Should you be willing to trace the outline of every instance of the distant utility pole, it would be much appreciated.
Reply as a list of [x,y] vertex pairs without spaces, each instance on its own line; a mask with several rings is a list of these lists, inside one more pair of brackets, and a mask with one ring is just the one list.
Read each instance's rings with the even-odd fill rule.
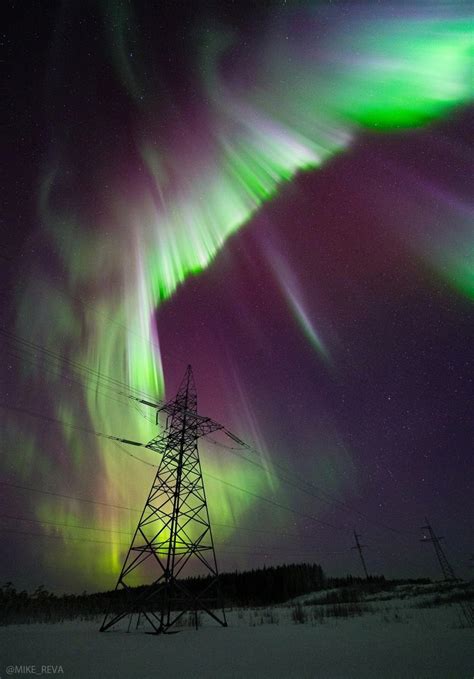
[[361,536],[357,534],[355,530],[353,531],[356,545],[352,547],[353,550],[356,549],[358,550],[359,554],[362,564],[366,579],[369,579],[369,576],[367,568],[363,554],[363,551],[362,551],[365,546],[360,544],[359,539]]
[[[432,543],[445,580],[450,581],[457,580],[453,570],[440,543],[444,538],[440,536],[436,536],[427,518],[425,517],[426,525],[420,528],[424,531],[424,535],[420,542],[430,542]],[[427,531],[428,535],[425,535]]]

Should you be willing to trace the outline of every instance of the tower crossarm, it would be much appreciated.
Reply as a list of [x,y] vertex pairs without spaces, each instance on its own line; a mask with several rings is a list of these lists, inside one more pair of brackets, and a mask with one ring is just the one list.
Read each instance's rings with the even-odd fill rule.
[[159,408],[157,412],[163,412],[169,415],[173,416],[178,412],[186,415],[187,422],[192,426],[198,426],[198,434],[201,427],[203,433],[199,434],[199,436],[203,436],[218,430],[224,429],[224,426],[208,417],[201,415],[194,411],[189,409],[183,408],[181,403],[174,400]]
[[[188,411],[186,416],[188,427],[191,428],[196,439],[200,438],[216,431],[224,429],[222,425],[208,418],[200,416],[194,413]],[[166,448],[173,447],[177,442],[172,438],[179,436],[179,432],[166,430],[151,440],[145,447],[163,454]]]
[[[186,408],[176,399],[162,405],[158,404],[127,394],[127,397],[142,404],[155,408],[158,413],[163,412],[170,416],[174,416],[178,412],[186,415],[188,423],[192,425],[197,425],[199,437],[205,436],[217,430],[225,430],[224,426],[208,417],[201,415],[194,411]],[[146,447],[150,447],[149,443]]]

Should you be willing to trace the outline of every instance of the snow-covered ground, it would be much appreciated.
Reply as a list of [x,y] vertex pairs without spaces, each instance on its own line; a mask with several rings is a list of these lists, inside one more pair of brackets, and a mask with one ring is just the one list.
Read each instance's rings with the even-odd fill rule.
[[228,677],[262,678],[421,679],[472,679],[474,675],[474,630],[462,626],[457,605],[425,609],[413,608],[414,598],[404,597],[402,590],[387,597],[382,593],[366,599],[370,608],[363,615],[347,618],[325,615],[332,609],[313,602],[326,593],[299,597],[305,621],[297,624],[298,612],[294,605],[249,609],[234,609],[228,613],[229,628],[203,624],[198,631],[185,626],[178,634],[155,636],[140,633],[98,632],[98,621],[70,621],[60,624],[40,624],[0,627],[0,677],[32,675],[32,665],[36,674],[56,674],[67,678],[142,679],[163,677],[184,679]]

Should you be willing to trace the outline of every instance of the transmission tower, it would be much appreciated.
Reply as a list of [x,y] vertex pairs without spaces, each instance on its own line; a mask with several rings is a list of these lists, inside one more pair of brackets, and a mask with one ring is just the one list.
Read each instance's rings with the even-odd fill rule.
[[[189,365],[175,398],[157,410],[156,420],[158,425],[160,412],[166,415],[166,429],[145,446],[163,455],[116,585],[115,594],[100,629],[105,631],[128,619],[128,632],[134,620],[137,628],[141,623],[152,633],[167,633],[187,611],[193,615],[197,628],[198,612],[202,610],[223,626],[227,626],[224,608],[220,599],[217,564],[198,450],[198,439],[223,427],[209,419],[197,414],[197,394],[191,367]],[[200,575],[191,581],[184,578]]]
[[[435,550],[436,555],[442,570],[445,581],[450,582],[457,581],[458,579],[455,575],[453,569],[448,560],[440,543],[444,538],[436,536],[427,518],[425,517],[426,525],[420,529],[428,532],[429,537],[425,535],[421,541],[422,542],[432,542]],[[471,628],[474,627],[474,609],[472,603],[469,601],[460,599],[458,602],[459,608],[464,619],[464,625]]]
[[426,526],[421,527],[421,531],[427,531],[429,536],[424,535],[420,542],[432,542],[438,560],[445,580],[448,581],[457,580],[457,579],[440,543],[445,538],[438,536],[436,536],[427,518],[425,517]]
[[369,579],[369,576],[362,550],[366,546],[360,544],[359,539],[361,536],[357,534],[355,530],[353,531],[356,545],[351,548],[353,549],[357,549],[361,560],[366,579]]

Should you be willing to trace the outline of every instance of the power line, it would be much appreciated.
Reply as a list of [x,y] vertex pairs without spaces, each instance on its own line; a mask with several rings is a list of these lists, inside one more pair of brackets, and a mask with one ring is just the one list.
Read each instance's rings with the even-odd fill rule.
[[[144,414],[136,402],[130,404],[128,395],[118,391],[107,384],[99,383],[96,386],[79,381],[64,373],[61,366],[53,364],[53,370],[48,370],[46,366],[42,363],[41,368],[42,372],[50,374],[57,378],[63,379],[84,389],[91,391],[96,395],[99,395],[123,406],[128,408],[132,407],[146,420],[151,423],[155,421]],[[21,359],[22,363],[28,362],[31,365],[37,366],[38,364],[28,352],[34,350],[26,349],[26,350],[19,347],[13,347],[13,351],[20,352],[18,354],[8,351],[4,353],[17,359]],[[128,399],[122,400],[100,390],[99,386],[104,389],[108,389]],[[22,355],[21,351],[25,351],[27,358]]]
[[[36,418],[42,419],[51,423],[60,425],[99,437],[140,447],[146,447],[145,444],[127,439],[118,437],[100,432],[60,420],[43,414],[37,413],[28,409],[17,406],[13,406],[5,403],[0,402],[0,408],[1,408],[29,415]],[[147,463],[140,459],[141,462]]]
[[[19,352],[19,357],[14,353],[6,352],[7,354],[25,361],[24,354],[28,357],[30,364],[38,366],[34,352],[39,351],[45,354],[45,362],[39,366],[41,370],[72,383],[79,385],[82,389],[86,389],[129,408],[131,395],[117,389],[118,385],[122,388],[145,394],[125,383],[104,374],[90,367],[67,358],[42,346],[31,342],[7,331],[0,329],[0,333],[6,337],[9,342],[17,342],[21,346],[12,346],[13,351]],[[84,378],[92,376],[97,380],[97,385],[89,385],[74,379],[61,370],[67,367],[72,367],[75,372],[85,371]],[[127,401],[121,400],[99,390],[99,386],[127,399]],[[141,416],[149,422],[154,422],[143,413],[135,401],[132,406]],[[54,370],[48,370],[45,365],[48,361],[52,363]],[[156,400],[159,404],[164,405],[163,401]]]
[[[357,513],[369,522],[379,527],[384,530],[389,530],[400,535],[409,534],[411,537],[414,533],[405,532],[374,520],[367,516],[363,513],[328,493],[311,482],[304,479],[293,471],[278,463],[272,460],[272,466],[281,470],[286,474],[292,476],[305,485],[306,489],[289,480],[280,476],[275,471],[270,471],[258,462],[247,457],[239,453],[239,448],[230,447],[211,439],[211,442],[215,445],[219,445],[226,449],[233,454],[253,465],[259,467],[264,470],[266,474],[270,473],[289,485],[309,495],[329,504],[336,504],[348,511]],[[0,329],[0,333],[8,336],[12,336],[22,343],[35,347],[52,355],[58,360],[63,360],[74,365],[77,362],[72,362],[40,346]],[[262,457],[261,451],[243,441],[227,429],[222,429],[226,435],[240,445],[242,449],[246,449]],[[130,386],[117,380],[104,376],[103,378],[99,372],[85,366],[81,366],[86,370],[95,373],[101,379],[111,380],[120,384],[131,390]],[[166,403],[160,400],[156,403],[145,402],[147,405],[157,407]],[[123,394],[123,392],[118,392],[121,396],[126,396],[134,401],[141,400],[129,394]],[[106,388],[113,388],[105,384]],[[88,433],[92,433],[89,429]]]
[[[0,519],[4,519],[22,521],[75,529],[97,531],[97,532],[114,533],[128,535],[133,535],[133,532],[106,528],[104,528],[59,522],[34,518],[30,517],[14,516],[7,514],[0,514]],[[234,525],[215,523],[213,525],[220,527],[231,528],[248,532],[257,533],[262,533],[266,535],[276,535],[288,537],[300,537],[300,535],[296,533],[293,534],[274,531],[242,528]]]
[[[142,511],[136,508],[97,501],[70,495],[62,494],[27,486],[0,481],[0,484],[5,486],[52,496],[64,499],[68,499],[94,505],[104,506],[136,513],[140,513]],[[287,533],[279,531],[273,531],[266,529],[260,529],[246,528],[232,524],[226,524],[214,523],[215,526],[237,530],[241,531],[268,534],[275,534],[286,537],[301,537],[296,533]],[[80,528],[92,530],[100,530],[106,532],[120,532],[107,529],[94,528],[85,526]],[[79,528],[77,525],[74,526],[67,524],[65,525],[70,528]],[[4,518],[16,518],[23,520],[21,517],[9,517],[5,516]],[[341,554],[345,552],[329,552],[332,554]],[[104,543],[116,545],[119,543]],[[7,529],[11,532],[16,532],[11,529]],[[46,522],[54,524],[56,522]],[[295,511],[288,508],[291,512]]]
[[[116,378],[106,375],[98,370],[62,355],[47,348],[8,331],[0,327],[0,335],[2,335],[11,342],[15,342],[22,345],[24,351],[37,351],[47,356],[50,360],[52,359],[76,370],[94,377],[107,383],[107,388],[116,389],[126,389],[131,393],[135,393],[149,398],[153,398],[145,392],[136,388],[132,387],[128,384]],[[123,396],[129,396],[118,390],[118,393]]]
[[117,440],[113,440],[117,447],[118,447],[128,456],[140,462],[145,465],[153,468],[156,469],[156,464],[151,463],[144,460],[135,455],[129,451],[128,451],[122,446],[120,444]]
[[[23,531],[15,529],[0,527],[0,531],[4,532],[43,538],[50,539],[54,539],[63,541],[84,542],[114,546],[121,546],[128,547],[129,543],[98,540],[90,538],[78,538],[61,535],[53,535],[42,533],[34,533],[27,531]],[[275,550],[262,548],[261,551],[245,551],[220,549],[221,553],[232,555],[248,555],[267,556],[270,551],[282,551],[279,549]],[[285,552],[286,555],[296,555],[313,552],[313,550],[302,550],[304,551],[290,552],[291,553]]]
[[[117,437],[99,432],[76,425],[64,422],[58,419],[30,411],[27,409],[11,406],[0,402],[0,407],[15,411],[19,411],[44,420],[54,424],[59,424],[103,438],[115,441],[143,447],[147,447],[145,444]],[[346,532],[348,527],[334,524],[285,506],[269,498],[262,496],[206,473],[204,475],[228,486],[285,510],[293,513],[302,517],[316,522],[326,527]],[[148,466],[154,466],[154,465],[130,453],[126,453],[131,457]],[[260,466],[257,462],[244,458],[247,461]]]
[[[272,460],[272,465],[282,470],[285,474],[289,474],[327,498],[325,498],[299,486],[292,482],[279,476],[274,472],[270,472],[263,466],[241,455],[241,459],[260,467],[267,473],[271,473],[285,483],[295,488],[329,504],[337,504],[348,511],[357,513],[367,521],[384,530],[388,530],[402,536],[406,535],[413,536],[414,532],[400,530],[371,518],[359,510],[338,499],[297,474]],[[152,398],[144,392],[134,388],[119,380],[106,376],[95,370],[76,361],[72,361],[58,354],[7,331],[0,329],[0,333],[9,338],[20,342],[27,346],[32,347],[72,366],[96,375],[100,379],[108,380],[118,385],[120,384],[129,390],[146,395],[148,398]],[[98,310],[88,302],[70,293],[66,293],[58,287],[51,283],[53,288],[63,296],[78,302],[109,322],[120,327],[128,333],[140,338],[161,353],[161,347],[148,338],[141,335],[124,324]],[[234,440],[239,441],[244,447],[260,456],[261,452],[237,438],[227,430],[223,431]],[[212,442],[225,448],[232,452],[238,450],[213,441]],[[0,257],[8,261],[13,262],[12,258],[0,253]],[[136,457],[130,454],[131,457],[148,464]],[[163,401],[158,401],[158,405],[164,405]],[[130,396],[117,391],[122,396]],[[112,388],[107,385],[101,385],[107,388]],[[109,436],[95,433],[99,436]],[[124,405],[122,401],[116,401]],[[144,414],[138,411],[146,419]],[[107,397],[104,393],[100,394]],[[109,437],[115,440],[117,438]],[[89,429],[88,433],[92,433]]]
[[[301,482],[317,491],[329,499],[318,498],[331,504],[337,504],[348,511],[356,513],[374,525],[379,527],[384,530],[389,530],[394,533],[404,536],[406,535],[413,536],[417,534],[414,532],[402,531],[372,519],[359,510],[352,507],[342,500],[340,500],[311,482],[303,478],[295,472],[272,460],[272,465],[280,469],[285,473],[296,478]],[[236,442],[257,455],[262,456],[261,451],[243,441],[228,430],[224,428],[224,433]],[[268,473],[268,470],[263,466],[242,456],[242,459],[245,459],[255,465],[260,466]],[[233,454],[237,455],[239,453],[235,452]],[[286,479],[285,483],[290,483]],[[306,490],[305,492],[312,494]],[[232,449],[235,451],[239,449]]]
[[79,524],[71,524],[46,520],[25,517],[0,514],[0,519],[4,519],[13,520],[36,523],[47,525],[70,528],[70,529],[89,530],[99,532],[116,533],[118,534],[129,535],[133,534],[129,531],[125,531],[95,527],[78,525]]
[[[66,528],[92,531],[119,534],[131,536],[134,532],[104,528],[65,523],[27,517],[7,515],[8,514],[0,514],[0,519],[15,520],[30,523],[36,523],[42,525],[62,527]],[[280,547],[271,547],[265,546],[265,551],[281,551]],[[309,552],[314,552],[314,548],[312,549],[302,549],[297,551],[302,553]],[[217,541],[216,545],[225,546],[230,543]],[[63,534],[61,537],[68,539],[71,538],[78,539],[71,536]],[[237,547],[246,546],[237,544]],[[5,527],[0,527],[1,531]],[[10,530],[12,529],[5,528],[5,530]],[[108,543],[111,544],[118,544],[116,543]]]
[[[64,541],[83,542],[113,546],[123,546],[127,547],[128,543],[106,541],[89,538],[75,538],[67,536],[50,535],[42,533],[36,533],[0,527],[0,531],[10,533],[24,535],[32,537],[39,537],[49,539],[54,539]],[[219,549],[220,553],[228,555],[259,556],[268,557],[271,550],[260,549],[262,551],[248,551]],[[300,551],[298,552],[285,552],[285,556],[299,556],[302,554],[314,553],[311,551]],[[274,550],[278,552],[282,550]]]
[[[254,466],[259,468],[268,475],[272,476],[280,480],[290,486],[317,499],[332,505],[334,504],[334,502],[315,493],[283,477],[272,469],[268,469],[262,464],[257,461],[247,457],[239,453],[237,448],[233,448],[226,446],[224,446],[230,453]],[[217,442],[213,441],[217,445],[221,445]]]
[[[60,372],[60,366],[53,366],[54,368],[58,367],[58,371],[52,370],[48,370],[45,365],[41,366],[42,373],[43,372],[50,374],[58,378],[63,379],[73,384],[79,385],[82,389],[86,389],[92,391],[97,394],[109,399],[126,407],[130,407],[130,404],[123,400],[114,397],[100,390],[95,385],[88,385],[67,375],[63,372]],[[27,362],[31,365],[37,365],[37,361],[25,359],[25,357],[21,355],[21,350],[14,348],[14,350],[20,352],[20,354],[18,355],[10,351],[5,352],[5,355],[11,356],[17,359],[21,359],[22,363]],[[111,389],[107,384],[100,384],[101,387],[105,389]],[[142,412],[137,409],[143,417],[145,417]]]
[[[45,490],[2,481],[0,481],[0,485],[37,493],[44,494],[65,499],[96,505],[109,507],[114,509],[118,509],[136,513],[141,513],[140,509],[93,500],[65,494],[57,493]],[[228,528],[243,531],[259,533],[273,533],[280,536],[291,537],[299,537],[299,535],[295,533],[290,533],[279,531],[272,531],[264,529],[246,528],[232,524],[217,523],[213,522],[213,525],[224,528]]]
[[[311,515],[305,514],[281,504],[271,499],[255,493],[239,486],[238,486],[206,472],[202,472],[204,477],[212,479],[239,491],[290,512],[318,523],[326,527],[347,532],[347,527],[334,524],[325,521]],[[139,461],[150,466],[154,466],[146,462],[140,458],[133,456]]]
[[0,531],[5,532],[44,538],[51,539],[56,539],[64,541],[67,540],[78,542],[86,542],[102,544],[117,546],[128,546],[128,543],[120,543],[107,541],[97,540],[89,538],[77,538],[65,536],[52,535],[48,535],[43,533],[34,533],[1,527]]
[[[144,444],[106,434],[69,423],[64,422],[58,419],[34,412],[27,409],[8,405],[0,402],[0,408],[5,408],[17,412],[21,412],[44,420],[54,424],[58,424],[93,435],[113,441],[117,443],[120,442],[143,447],[147,447]],[[339,526],[322,520],[310,515],[302,513],[294,509],[285,506],[273,500],[247,490],[210,474],[206,473],[203,475],[239,491],[290,512],[318,523],[324,526],[338,530],[347,531],[346,527]],[[154,465],[128,452],[127,454],[143,464],[154,467]]]
[[83,498],[66,494],[59,493],[22,485],[8,482],[0,480],[0,485],[9,487],[52,496],[90,504],[109,507],[117,509],[140,513],[141,510],[121,505],[117,505],[96,500],[92,500],[87,498]]
[[346,527],[339,526],[322,520],[310,515],[300,512],[299,511],[288,507],[279,503],[274,500],[265,497],[226,481],[208,473],[203,473],[203,475],[219,482],[234,489],[238,490],[248,495],[261,500],[279,508],[290,512],[307,519],[317,522],[326,527],[346,532]]
[[[59,286],[55,285],[53,281],[49,280],[48,282],[54,290],[69,301],[73,300],[92,311],[97,315],[105,319],[107,322],[122,328],[124,330],[129,334],[133,335],[151,346],[161,354],[161,347],[149,338],[144,336],[112,317],[99,310],[93,305],[82,298],[72,294],[71,292],[64,292]],[[16,261],[11,257],[7,256],[0,251],[0,257],[5,260],[11,262]],[[178,360],[176,355],[173,357]]]
[[[231,447],[211,439],[211,441],[214,445],[218,445],[226,449],[232,454],[249,463],[261,469],[266,473],[274,476],[294,488],[330,505],[336,504],[348,511],[357,513],[366,520],[376,526],[384,530],[389,530],[400,535],[414,535],[414,533],[397,529],[377,521],[368,517],[362,512],[352,507],[345,502],[333,496],[317,486],[277,462],[272,461],[272,466],[282,470],[286,474],[292,476],[307,487],[298,485],[287,478],[283,478],[273,470],[269,470],[260,463],[241,454],[239,450],[246,449],[262,457],[262,453],[259,450],[245,442],[228,430],[224,428],[224,433],[236,442],[240,444],[241,448]],[[112,381],[122,385],[129,389],[133,389],[128,385],[109,377],[101,375],[99,372],[65,358],[40,346],[0,329],[0,333],[8,337],[11,336],[21,343],[34,347],[41,351],[53,356],[56,360],[63,361],[74,366],[76,364],[86,370],[95,374],[98,378]],[[117,440],[134,445],[137,443],[122,439],[106,435],[82,428],[76,425],[69,425],[56,420],[57,422],[88,433]],[[158,407],[166,404],[162,400],[155,403],[146,402],[147,405]],[[125,394],[122,392],[118,392],[121,396],[125,396],[135,401],[143,401],[129,394]],[[146,464],[150,464],[131,454],[130,456]],[[114,388],[106,384],[104,388],[111,389]],[[34,414],[35,417],[40,417],[40,414]],[[48,421],[54,421],[51,417]],[[43,419],[48,419],[45,415]],[[1,404],[0,407],[6,407]],[[143,444],[139,444],[145,447],[147,447]],[[29,414],[34,415],[30,411]],[[345,530],[348,530],[347,525]],[[145,416],[140,412],[143,417]]]
[[[75,425],[64,422],[55,418],[32,412],[27,409],[11,406],[0,402],[0,407],[15,411],[19,411],[55,424],[59,424],[100,437],[119,442],[145,447],[147,445],[125,439],[113,436]],[[333,524],[284,506],[277,502],[259,495],[206,473],[204,475],[246,494],[257,498],[291,512],[330,528],[346,531],[347,527],[338,526]],[[149,466],[155,466],[137,457],[132,455],[138,461]]]
[[[267,473],[269,472],[265,467],[258,462],[238,453],[239,448],[232,447],[211,439],[210,440],[213,444],[224,448],[230,451],[230,452],[248,463],[260,468]],[[285,483],[307,494],[317,498],[323,501],[332,504],[329,500],[314,493],[280,476],[271,470],[271,474]],[[69,425],[65,423],[46,416],[40,416],[40,414],[29,411],[24,411],[35,417],[41,417],[51,422],[55,422],[63,424],[65,426],[70,426],[85,432],[99,436],[108,436],[91,430],[79,427],[76,425]],[[125,453],[131,457],[151,466],[155,465],[150,464],[128,452],[121,446],[119,446]],[[251,448],[245,443],[246,450]],[[79,382],[71,379],[70,381],[80,384]],[[284,471],[288,473],[288,469]],[[120,400],[119,403],[123,404]],[[70,379],[67,376],[66,379]],[[105,393],[104,396],[108,396]],[[117,440],[114,437],[113,440]],[[241,450],[245,448],[240,448]]]

